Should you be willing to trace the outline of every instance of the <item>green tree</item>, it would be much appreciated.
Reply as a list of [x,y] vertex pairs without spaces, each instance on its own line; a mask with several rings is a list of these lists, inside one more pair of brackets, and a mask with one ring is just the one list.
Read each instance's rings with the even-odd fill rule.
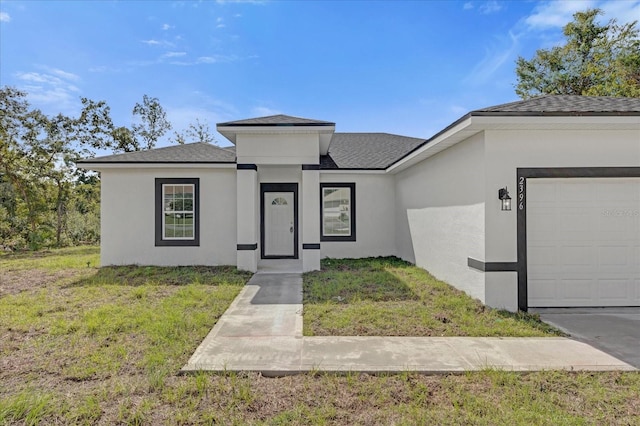
[[546,49],[537,50],[535,56],[529,60],[519,57],[516,62],[516,72],[518,81],[515,87],[516,93],[523,99],[545,94],[632,97],[640,97],[640,40],[638,36],[637,21],[621,25],[613,20],[602,26],[596,22],[597,17],[603,13],[600,9],[589,9],[573,14],[574,20],[566,25],[563,30],[566,40],[564,45]]
[[189,127],[184,132],[174,132],[173,141],[179,144],[183,144],[189,142],[203,142],[217,145],[217,140],[211,131],[207,121],[202,122],[197,118],[195,123],[190,123]]
[[[111,119],[103,116],[101,121],[89,119],[97,103],[83,100],[84,108],[79,118],[71,118],[61,114],[50,118],[37,109],[32,109],[26,99],[26,93],[11,87],[1,87],[0,92],[0,222],[0,245],[11,249],[30,248],[65,244],[68,237],[68,213],[78,175],[74,162],[81,156],[93,153],[91,147],[103,148],[110,143],[109,124]],[[104,127],[104,131],[96,130]]]
[[[99,151],[126,152],[152,148],[158,139],[172,127],[157,99],[144,96],[142,104],[136,104],[133,112],[141,121],[131,128],[114,125],[107,102],[81,98],[82,108],[79,116],[48,116],[31,106],[26,99],[27,93],[11,87],[0,87],[0,248],[10,249],[37,248],[99,241],[100,183],[99,174],[74,167],[78,158],[93,158]],[[209,128],[199,124],[191,130],[199,136],[205,135]]]
[[136,103],[133,109],[133,115],[139,117],[140,122],[132,126],[133,130],[133,135],[142,139],[143,145],[137,145],[138,147],[142,146],[143,149],[153,149],[158,139],[164,135],[167,131],[171,130],[172,126],[166,117],[166,113],[160,104],[157,98],[150,97],[145,94],[142,103]]

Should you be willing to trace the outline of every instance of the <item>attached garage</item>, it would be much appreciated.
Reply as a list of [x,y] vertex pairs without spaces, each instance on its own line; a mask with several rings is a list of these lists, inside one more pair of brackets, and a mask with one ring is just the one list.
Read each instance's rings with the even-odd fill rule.
[[605,177],[599,178],[540,178],[527,180],[526,231],[527,251],[528,307],[585,307],[640,306],[640,177]]

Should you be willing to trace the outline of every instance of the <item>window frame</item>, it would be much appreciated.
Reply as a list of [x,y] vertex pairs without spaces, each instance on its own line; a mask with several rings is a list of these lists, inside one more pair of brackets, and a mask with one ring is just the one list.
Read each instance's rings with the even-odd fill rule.
[[[200,205],[199,192],[199,178],[155,178],[155,246],[200,246],[200,218],[199,209]],[[165,185],[192,185],[194,189],[193,207],[194,233],[193,238],[177,237],[170,237],[168,238],[164,236],[164,221],[165,217],[164,204],[164,189]]]
[[[340,183],[326,182],[324,183],[320,183],[320,240],[329,242],[332,241],[356,241],[356,192],[355,183]],[[324,194],[325,189],[345,189],[349,189],[350,235],[325,235],[324,224],[325,217]]]

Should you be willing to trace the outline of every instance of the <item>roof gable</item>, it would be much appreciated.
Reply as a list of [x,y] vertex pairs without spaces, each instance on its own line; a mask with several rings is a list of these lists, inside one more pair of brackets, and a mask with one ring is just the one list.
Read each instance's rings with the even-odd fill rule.
[[222,123],[218,123],[217,127],[254,126],[335,126],[335,123],[331,122],[317,120],[278,114],[280,115],[276,115],[254,118],[234,121]]

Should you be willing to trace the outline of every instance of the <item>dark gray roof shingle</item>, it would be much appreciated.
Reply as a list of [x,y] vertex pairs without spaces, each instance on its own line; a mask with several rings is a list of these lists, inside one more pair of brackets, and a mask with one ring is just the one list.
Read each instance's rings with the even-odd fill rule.
[[[595,97],[555,95],[547,95],[526,100],[502,104],[472,111],[427,141],[421,139],[383,133],[335,133],[332,138],[328,153],[320,158],[321,169],[371,169],[378,170],[387,168],[420,146],[428,143],[463,120],[473,116],[493,115],[498,116],[533,116],[556,115],[561,116],[616,115],[640,115],[640,98]],[[193,143],[142,151],[113,155],[79,161],[78,164],[89,163],[235,163],[235,147],[220,148],[206,143]],[[282,115],[264,117],[221,123],[217,126],[334,126],[334,123]]]
[[425,139],[414,138],[384,133],[334,133],[327,155],[321,157],[321,169],[384,169],[398,160],[423,143]]
[[488,113],[498,115],[546,115],[610,115],[627,114],[636,115],[640,113],[640,98],[597,97],[568,95],[545,95],[526,100],[513,102],[484,108],[472,111],[470,115],[483,115],[483,113]]
[[188,144],[171,146],[142,151],[131,152],[100,157],[81,160],[77,164],[90,163],[198,163],[235,163],[235,152],[212,145],[208,143],[199,142]]
[[254,118],[234,121],[223,123],[219,123],[217,127],[234,126],[335,126],[335,123],[331,122],[317,120],[297,117],[279,114],[280,115],[276,115]]

